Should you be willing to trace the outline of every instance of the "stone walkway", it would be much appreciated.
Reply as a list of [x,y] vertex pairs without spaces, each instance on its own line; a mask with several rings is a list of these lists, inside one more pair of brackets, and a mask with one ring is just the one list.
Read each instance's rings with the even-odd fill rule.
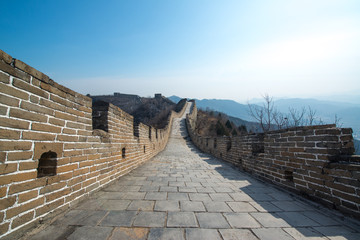
[[77,207],[71,210],[40,232],[29,239],[36,240],[63,239],[73,240],[84,239],[98,240],[133,239],[202,239],[206,240],[219,239],[338,239],[360,239],[360,226],[356,221],[343,217],[337,212],[328,210],[316,204],[305,201],[296,196],[282,191],[269,184],[259,181],[227,164],[197,150],[187,139],[184,117],[180,119],[175,119],[172,134],[166,149],[154,158],[106,188],[98,192]]

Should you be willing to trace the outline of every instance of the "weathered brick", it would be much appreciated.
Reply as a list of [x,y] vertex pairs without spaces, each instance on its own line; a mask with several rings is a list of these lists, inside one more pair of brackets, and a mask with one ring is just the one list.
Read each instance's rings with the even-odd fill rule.
[[10,161],[23,160],[27,160],[32,158],[33,152],[31,151],[24,151],[20,152],[9,152],[8,155],[7,160]]
[[66,189],[61,190],[57,192],[56,192],[46,195],[46,202],[50,202],[54,200],[70,194],[71,193],[71,189],[70,188],[66,188]]
[[22,101],[20,105],[21,108],[26,110],[38,113],[41,113],[46,115],[50,115],[50,116],[54,115],[54,110],[40,106],[39,104],[34,104],[29,102],[23,101]]
[[31,132],[23,132],[22,137],[22,139],[29,140],[33,140],[50,141],[54,141],[56,137],[56,135],[52,134],[45,133]]
[[20,162],[19,165],[19,170],[21,171],[26,170],[37,169],[38,167],[38,161],[32,161],[30,162]]
[[0,151],[7,151],[24,150],[30,150],[32,146],[32,142],[26,141],[1,141],[0,147]]
[[12,97],[1,94],[0,95],[0,103],[1,103],[8,106],[18,107],[19,105],[20,100],[17,99]]
[[51,85],[50,83],[40,82],[40,84],[39,84],[41,88],[51,93],[55,94],[64,98],[66,98],[66,93],[65,93],[57,88],[52,86]]
[[30,123],[22,120],[8,118],[0,117],[0,126],[11,128],[22,129],[29,129],[29,127]]
[[37,207],[43,204],[44,202],[44,197],[40,197],[42,198],[37,199],[19,206],[12,208],[8,209],[6,212],[6,219],[9,219],[22,213],[26,211]]
[[8,54],[1,50],[0,51],[0,60],[3,60],[5,63],[10,64],[12,61],[12,57]]
[[44,98],[48,98],[49,96],[49,94],[43,90],[39,88],[35,87],[30,84],[27,83],[22,80],[15,78],[13,80],[13,85],[16,87],[39,96]]
[[65,187],[66,185],[66,183],[64,182],[58,182],[60,183],[50,184],[52,185],[47,185],[40,189],[40,194],[44,194],[52,192],[56,190],[58,190]]
[[39,97],[34,95],[30,95],[30,102],[37,104],[39,104],[40,98]]
[[56,111],[55,113],[55,117],[58,118],[62,119],[76,122],[77,121],[77,117],[66,113]]
[[67,122],[66,125],[66,127],[70,128],[81,129],[85,129],[85,125],[83,124],[81,124],[73,122]]
[[80,139],[79,138],[78,136],[65,135],[61,134],[62,135],[58,134],[56,140],[59,141],[72,142],[76,142]]
[[49,121],[49,123],[52,124],[63,127],[64,125],[65,127],[65,121],[60,119],[55,118],[51,118],[50,116]]
[[22,225],[30,221],[34,218],[35,211],[30,211],[32,212],[29,212],[25,214],[19,216],[15,218],[12,222],[11,227],[12,229]]
[[1,188],[0,186],[0,198],[4,198],[2,197],[6,196],[7,188],[6,186],[2,186]]
[[0,199],[0,210],[3,210],[8,208],[14,205],[16,201],[16,196],[12,196],[2,199]]
[[[46,99],[41,98],[40,101],[40,105],[42,105],[54,110],[65,111],[66,109],[66,107],[62,105],[58,104]],[[57,118],[59,117],[55,115],[56,119]]]
[[4,115],[3,116],[7,115],[8,111],[9,108],[4,106],[0,106],[0,115]]
[[10,222],[4,222],[6,223],[1,223],[0,226],[0,235],[1,235],[7,232],[9,229]]
[[45,185],[46,183],[46,178],[36,178],[37,174],[38,173],[34,172],[36,174],[30,179],[34,179],[33,180],[26,182],[18,184],[11,185],[9,189],[9,193],[7,194],[12,194],[21,192],[37,188]]
[[0,92],[19,98],[26,100],[30,99],[29,98],[29,94],[23,91],[21,91],[11,86],[1,83],[0,84]]
[[58,167],[57,169],[57,173],[59,173],[68,172],[78,168],[78,164],[69,164],[71,165],[66,165]]
[[6,84],[9,84],[10,82],[10,76],[4,73],[0,72],[0,82],[2,82]]
[[20,131],[13,130],[7,129],[0,129],[0,139],[20,139]]
[[55,102],[68,107],[68,108],[72,108],[74,107],[74,103],[64,98],[59,97],[53,94],[50,95],[50,100],[54,101]]
[[37,78],[46,82],[48,82],[50,78],[41,72],[32,67],[17,59],[16,58],[14,63],[16,68],[18,68],[27,73]]
[[31,128],[32,130],[39,131],[54,133],[59,133],[61,132],[61,128],[59,127],[54,126],[46,124],[38,123],[32,123]]
[[0,61],[0,69],[5,72],[8,73],[13,76],[19,78],[23,79],[29,82],[30,82],[30,78],[29,74],[25,73],[20,70],[14,68],[8,64],[7,64],[2,61]]
[[10,111],[10,117],[13,117],[28,120],[42,122],[47,122],[48,117],[44,115],[27,111],[23,111],[25,110],[11,108]]
[[17,171],[17,164],[15,163],[10,163],[6,164],[1,164],[0,167],[0,173],[2,174],[6,174],[11,173]]
[[62,131],[63,134],[76,135],[77,134],[77,130],[73,129],[65,128],[63,128]]
[[49,203],[36,209],[36,217],[40,216],[51,211],[60,206],[64,204],[64,198],[60,198],[62,199],[59,199],[51,203]]
[[34,190],[32,191],[31,191],[24,193],[18,195],[18,203],[22,203],[27,201],[31,199],[34,199],[38,197],[38,190]]

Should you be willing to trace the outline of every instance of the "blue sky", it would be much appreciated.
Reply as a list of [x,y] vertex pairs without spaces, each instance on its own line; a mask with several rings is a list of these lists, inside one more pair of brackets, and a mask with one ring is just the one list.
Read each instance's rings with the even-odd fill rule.
[[360,1],[354,0],[276,0],[228,1],[194,0],[110,1],[32,1],[2,0],[0,11],[0,49],[38,69],[48,75],[57,82],[83,94],[109,94],[113,92],[132,93],[145,96],[161,93],[167,96],[174,95],[193,98],[223,98],[241,101],[259,97],[265,93],[278,97],[326,98],[347,100],[360,99]]

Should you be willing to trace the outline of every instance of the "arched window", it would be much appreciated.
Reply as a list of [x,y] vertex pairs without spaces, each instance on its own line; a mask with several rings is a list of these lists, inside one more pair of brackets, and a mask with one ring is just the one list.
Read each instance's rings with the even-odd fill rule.
[[55,152],[49,151],[42,154],[39,160],[37,171],[37,176],[38,178],[47,176],[51,176],[56,175],[57,158],[57,154]]

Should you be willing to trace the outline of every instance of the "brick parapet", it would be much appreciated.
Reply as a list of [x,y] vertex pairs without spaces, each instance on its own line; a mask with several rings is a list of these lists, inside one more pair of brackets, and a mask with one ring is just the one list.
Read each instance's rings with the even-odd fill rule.
[[351,155],[355,152],[351,128],[338,128],[334,125],[326,125],[299,127],[269,132],[265,134],[252,134],[233,137],[208,137],[198,135],[195,128],[196,124],[197,109],[194,104],[193,111],[187,115],[187,127],[190,136],[195,145],[203,151],[223,160],[227,161],[256,176],[304,195],[359,218],[360,214],[360,156]]
[[[50,213],[58,212],[70,207],[93,192],[130,171],[163,150],[168,140],[173,118],[183,114],[185,106],[180,113],[172,112],[169,117],[168,124],[164,129],[156,129],[141,123],[134,125],[133,117],[112,104],[105,106],[95,106],[93,111],[91,98],[87,97],[58,84],[42,73],[0,50],[0,221],[0,237],[15,235],[18,229],[23,229],[41,219],[48,217]],[[52,174],[45,176],[38,175],[40,159],[48,162],[55,158],[56,165]],[[96,112],[102,117],[97,125],[92,121]],[[105,118],[107,128],[98,127]],[[134,135],[136,127],[138,134]]]

